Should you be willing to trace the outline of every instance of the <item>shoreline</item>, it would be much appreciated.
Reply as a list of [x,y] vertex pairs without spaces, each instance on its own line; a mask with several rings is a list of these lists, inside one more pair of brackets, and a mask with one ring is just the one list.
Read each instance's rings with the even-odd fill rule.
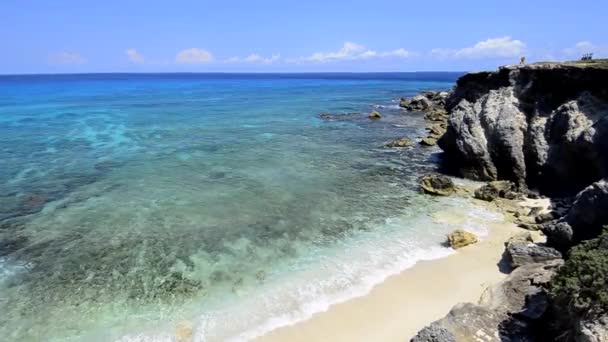
[[524,230],[506,220],[502,222],[489,224],[488,234],[478,243],[459,249],[453,254],[443,258],[418,262],[413,266],[397,274],[390,276],[365,295],[332,305],[325,311],[316,313],[309,319],[277,328],[255,339],[261,342],[296,341],[398,341],[409,340],[420,330],[432,322],[445,316],[455,304],[466,302],[477,303],[486,289],[504,279],[509,274],[501,272],[500,265],[503,257],[504,243],[508,238]]

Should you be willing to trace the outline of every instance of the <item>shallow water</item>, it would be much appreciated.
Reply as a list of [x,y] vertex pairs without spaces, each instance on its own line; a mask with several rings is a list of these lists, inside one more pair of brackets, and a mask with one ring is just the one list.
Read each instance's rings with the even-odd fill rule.
[[[437,150],[419,147],[400,150],[382,148],[383,143],[404,136],[414,138],[425,135],[422,115],[401,113],[395,99],[424,89],[451,88],[457,74],[327,74],[292,75],[168,74],[160,75],[0,76],[0,312],[0,336],[21,341],[171,340],[177,324],[190,326],[197,340],[246,340],[271,328],[304,318],[332,303],[362,294],[388,275],[413,265],[416,261],[444,256],[452,251],[439,245],[451,225],[432,221],[431,213],[450,207],[470,207],[469,227],[483,234],[485,222],[497,219],[461,199],[437,199],[417,193],[417,177],[434,169]],[[381,120],[369,121],[366,114],[376,108],[384,114]],[[317,115],[324,112],[340,114],[336,120],[322,121]]]

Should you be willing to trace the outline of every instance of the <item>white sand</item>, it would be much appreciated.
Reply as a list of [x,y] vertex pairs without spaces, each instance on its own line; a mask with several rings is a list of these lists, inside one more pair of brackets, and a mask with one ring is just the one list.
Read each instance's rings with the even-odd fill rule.
[[408,341],[420,329],[447,314],[453,305],[462,302],[477,302],[485,289],[507,276],[500,272],[498,265],[502,257],[505,240],[520,230],[508,222],[490,226],[490,234],[481,242],[461,249],[455,254],[446,258],[431,261],[421,262],[397,275],[390,277],[384,282],[375,287],[369,294],[330,307],[328,311],[315,314],[311,319],[289,326],[279,328],[259,338],[258,341],[307,341]]

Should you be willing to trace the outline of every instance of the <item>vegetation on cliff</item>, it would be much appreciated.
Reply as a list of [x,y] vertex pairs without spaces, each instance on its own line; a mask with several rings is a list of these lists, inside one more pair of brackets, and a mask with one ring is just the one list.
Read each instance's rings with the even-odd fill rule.
[[596,314],[608,312],[608,228],[597,238],[583,242],[571,248],[568,259],[565,264],[558,272],[551,284],[550,292],[557,303],[572,313],[577,315]]

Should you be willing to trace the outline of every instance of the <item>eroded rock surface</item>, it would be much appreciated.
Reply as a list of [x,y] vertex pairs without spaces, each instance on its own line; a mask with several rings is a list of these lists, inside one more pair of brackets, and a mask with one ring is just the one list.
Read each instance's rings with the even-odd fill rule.
[[537,187],[545,194],[575,193],[591,183],[608,176],[608,68],[599,64],[557,63],[540,63],[531,65],[502,67],[496,72],[471,73],[460,78],[453,93],[446,101],[446,106],[450,114],[447,131],[437,144],[446,152],[447,165],[462,176],[480,180],[511,180],[520,188]]

